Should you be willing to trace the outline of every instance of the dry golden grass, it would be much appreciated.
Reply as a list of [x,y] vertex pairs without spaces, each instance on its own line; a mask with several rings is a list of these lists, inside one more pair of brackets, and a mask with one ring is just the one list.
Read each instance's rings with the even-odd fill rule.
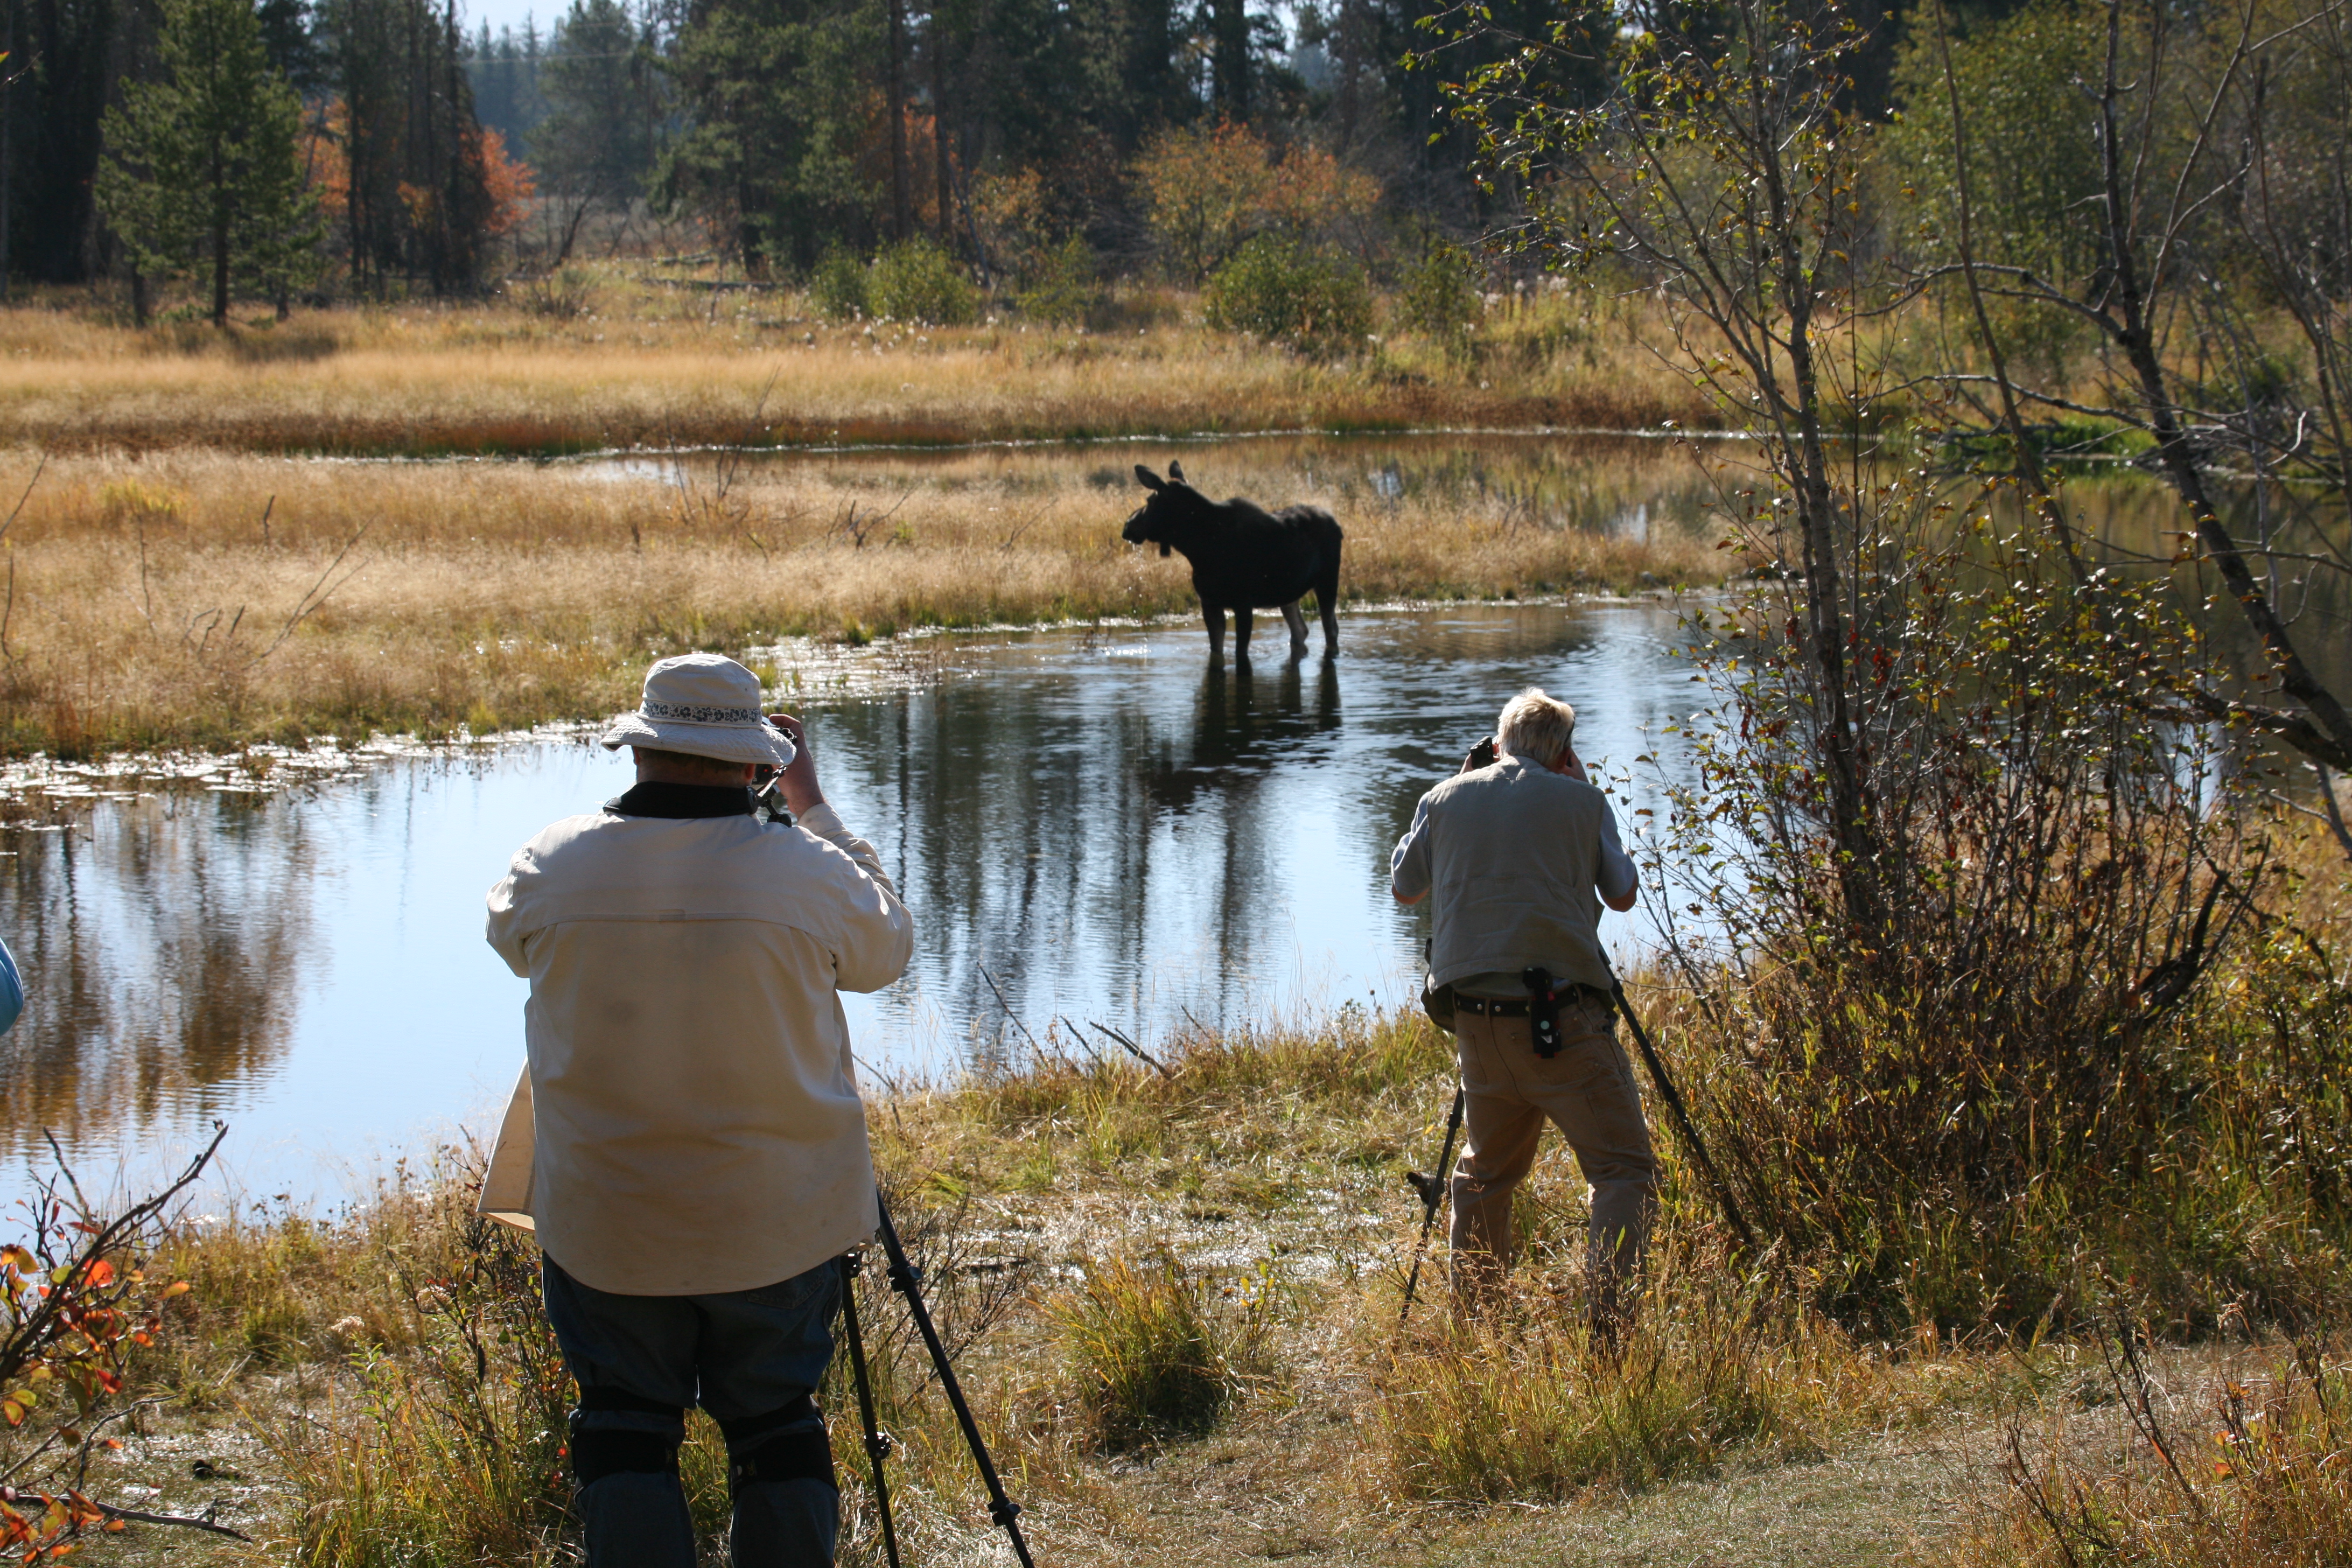
[[1090,331],[1001,322],[961,329],[822,321],[798,294],[656,289],[608,268],[585,316],[554,321],[503,302],[336,310],[240,325],[226,335],[184,322],[142,330],[107,322],[83,299],[0,311],[0,440],[73,451],[210,446],[246,450],[379,455],[540,455],[670,444],[913,444],[1251,430],[1552,426],[1619,429],[1709,422],[1708,409],[1684,381],[1633,342],[1638,307],[1596,295],[1555,299],[1492,320],[1475,361],[1458,361],[1405,336],[1345,360],[1321,361],[1199,327],[1190,301],[1145,294],[1114,315],[1136,324]]
[[[1821,1490],[1825,1452],[1874,1453],[1882,1427],[1922,1437],[2001,1378],[2000,1359],[1858,1345],[1821,1323],[1759,1310],[1714,1255],[1703,1208],[1676,1200],[1643,1335],[1622,1363],[1597,1362],[1556,1327],[1578,1292],[1581,1187],[1565,1149],[1547,1150],[1521,1207],[1531,1252],[1507,1325],[1456,1331],[1433,1301],[1400,1337],[1397,1292],[1416,1211],[1395,1171],[1433,1148],[1446,1087],[1444,1043],[1417,1012],[1376,1016],[1355,1009],[1286,1027],[1164,1042],[1173,1078],[1126,1058],[1076,1065],[1051,1032],[1037,1068],[877,1096],[870,1117],[878,1161],[994,1450],[1042,1562],[1139,1564],[1303,1556],[1354,1563],[1558,1561],[1568,1543],[1631,1527],[1684,1562],[1735,1523],[1758,1540],[1706,1558],[1748,1568],[1780,1562],[1794,1508],[1746,1479],[1756,1469]],[[254,1456],[227,1517],[257,1538],[204,1561],[368,1563],[564,1561],[545,1537],[566,1388],[551,1385],[527,1251],[469,1223],[465,1155],[335,1221],[265,1217],[191,1230],[168,1263],[193,1284],[150,1371],[178,1405],[173,1428],[131,1445],[123,1475],[164,1487],[170,1507],[200,1508],[207,1494],[172,1457],[245,1447]],[[888,1426],[902,1445],[891,1465],[908,1562],[940,1566],[980,1560],[991,1536],[969,1460],[886,1286],[869,1273],[862,1296]],[[1217,1409],[1111,1435],[1100,1397],[1106,1335],[1163,1372],[1204,1348],[1221,1357]],[[1434,1401],[1473,1419],[1541,1409],[1544,1419],[1437,1436],[1485,1444],[1500,1479],[1480,1491],[1445,1486],[1423,1449]],[[846,1563],[879,1563],[846,1386],[825,1390],[851,1520]],[[1840,1496],[1831,1530],[1885,1545],[1922,1522],[1916,1478],[1896,1497]],[[724,1519],[711,1434],[698,1426],[687,1468],[706,1531]],[[107,1546],[104,1562],[186,1561],[205,1546],[150,1531]],[[1727,1424],[1694,1404],[1695,1381],[1731,1379],[1764,1414]],[[1195,1330],[1159,1332],[1165,1281],[1190,1297]],[[1525,1374],[1549,1356],[1557,1388],[1528,1388]],[[1461,1506],[1471,1496],[1508,1498],[1504,1510]]]
[[[1121,543],[1118,529],[1139,498],[1129,466],[1171,449],[1123,444],[1114,448],[981,450],[923,458],[835,456],[728,468],[726,458],[577,466],[297,461],[207,451],[51,458],[9,533],[0,609],[0,745],[74,754],[118,746],[206,745],[375,730],[488,731],[625,708],[647,658],[691,647],[748,648],[789,634],[864,638],[901,629],[1171,614],[1193,604],[1185,565]],[[1402,458],[1414,479],[1399,500],[1382,496],[1393,452],[1278,440],[1188,449],[1194,475],[1210,490],[1329,504],[1348,529],[1345,599],[1528,595],[1712,578],[1727,559],[1666,513],[1698,518],[1693,469],[1659,463],[1655,443],[1609,442],[1543,451],[1451,443]],[[22,492],[41,459],[22,450],[0,460],[0,506]],[[1616,537],[1601,524],[1645,502],[1660,518],[1642,537]]]

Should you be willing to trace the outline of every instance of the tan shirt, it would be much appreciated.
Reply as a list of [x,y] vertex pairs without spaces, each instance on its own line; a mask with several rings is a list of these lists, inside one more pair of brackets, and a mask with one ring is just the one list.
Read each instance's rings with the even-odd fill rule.
[[583,1284],[622,1295],[681,1295],[756,1289],[807,1270],[871,1235],[877,1225],[874,1174],[839,991],[872,992],[899,978],[911,956],[912,925],[871,845],[851,835],[830,807],[818,807],[792,827],[746,816],[689,819],[594,814],[558,821],[523,847],[488,897],[488,941],[532,987],[525,1013],[529,1061],[496,1145],[479,1211],[535,1231],[545,1252]]
[[1560,980],[1607,990],[1613,984],[1598,935],[1601,892],[1622,898],[1634,885],[1633,868],[1620,847],[1607,796],[1591,785],[1507,754],[1494,765],[1448,778],[1421,799],[1412,823],[1392,853],[1392,890],[1405,900],[1433,897],[1429,986],[1458,984],[1475,994],[1525,995],[1518,975],[1525,968],[1541,965]]

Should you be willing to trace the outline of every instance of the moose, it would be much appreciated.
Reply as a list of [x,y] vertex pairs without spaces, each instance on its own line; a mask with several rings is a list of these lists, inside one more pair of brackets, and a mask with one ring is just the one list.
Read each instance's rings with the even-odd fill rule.
[[1213,663],[1223,659],[1226,611],[1234,614],[1236,663],[1246,665],[1255,609],[1279,608],[1290,630],[1293,655],[1304,654],[1308,636],[1299,601],[1310,591],[1317,596],[1328,656],[1337,651],[1336,611],[1343,531],[1328,511],[1297,504],[1270,512],[1244,499],[1213,502],[1185,481],[1180,463],[1171,461],[1165,480],[1140,463],[1135,476],[1151,495],[1123,526],[1122,538],[1132,544],[1157,543],[1164,559],[1173,549],[1187,556],[1209,636]]

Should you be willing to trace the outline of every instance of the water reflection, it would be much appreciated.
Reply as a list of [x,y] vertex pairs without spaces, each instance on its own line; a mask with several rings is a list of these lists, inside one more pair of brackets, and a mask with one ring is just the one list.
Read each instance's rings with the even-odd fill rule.
[[1411,994],[1424,916],[1396,908],[1386,895],[1386,856],[1420,795],[1519,687],[1541,683],[1581,704],[1580,742],[1592,753],[1629,761],[1687,693],[1687,672],[1669,657],[1673,613],[1655,606],[1488,606],[1351,617],[1338,660],[1315,656],[1244,671],[1208,669],[1200,632],[1172,627],[1091,637],[1017,638],[973,654],[963,677],[891,704],[864,704],[822,714],[829,790],[854,823],[875,839],[923,924],[915,979],[874,1005],[872,1037],[952,1057],[972,1040],[990,1050],[1007,1034],[1006,1005],[1037,1032],[1054,1018],[1102,1019],[1145,1038],[1191,1023],[1234,1025],[1371,993],[1389,1003]]
[[284,1055],[297,1017],[297,987],[312,938],[310,887],[317,858],[310,824],[301,816],[231,795],[197,795],[118,801],[61,832],[17,835],[20,847],[6,862],[7,933],[23,970],[28,996],[24,1019],[0,1047],[0,1138],[11,1156],[31,1151],[46,1128],[77,1146],[125,1122],[200,1123],[265,1080]]
[[[915,689],[816,700],[810,707],[825,786],[849,823],[876,842],[918,919],[919,950],[909,978],[878,996],[848,1000],[859,1056],[876,1071],[940,1070],[1020,1042],[1006,1008],[1041,1036],[1056,1018],[1104,1021],[1145,1043],[1192,1025],[1243,1025],[1368,994],[1397,1004],[1412,994],[1424,916],[1388,899],[1385,858],[1417,799],[1520,686],[1538,683],[1580,703],[1586,754],[1629,760],[1687,699],[1686,672],[1670,658],[1674,613],[1662,605],[1540,605],[1357,614],[1343,626],[1343,654],[1212,670],[1197,626],[1010,635],[943,644],[947,674]],[[575,741],[465,758],[412,759],[272,799],[204,795],[103,800],[68,833],[7,832],[0,922],[25,962],[31,1005],[0,1058],[0,1137],[19,1160],[37,1154],[46,1128],[98,1169],[128,1154],[159,1165],[219,1114],[234,1122],[231,1158],[248,1192],[336,1192],[372,1152],[393,1153],[492,1109],[520,1060],[523,987],[481,942],[482,895],[515,847],[551,819],[594,806],[626,786],[627,763]]]

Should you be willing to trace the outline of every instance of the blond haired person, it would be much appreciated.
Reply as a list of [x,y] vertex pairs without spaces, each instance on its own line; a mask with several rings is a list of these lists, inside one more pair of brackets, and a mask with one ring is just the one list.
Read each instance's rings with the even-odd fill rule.
[[[1615,1034],[1611,976],[1597,929],[1601,907],[1630,911],[1636,897],[1635,869],[1622,848],[1608,798],[1589,781],[1572,746],[1575,709],[1532,687],[1511,700],[1499,715],[1491,762],[1482,742],[1454,776],[1425,795],[1392,857],[1392,895],[1404,905],[1433,900],[1429,989],[1433,1015],[1452,1017],[1465,1101],[1465,1148],[1451,1179],[1451,1280],[1457,1301],[1471,1305],[1499,1284],[1512,1259],[1512,1194],[1529,1170],[1547,1119],[1564,1132],[1591,1190],[1589,1262],[1595,1336],[1611,1342],[1624,1316],[1655,1205],[1656,1167],[1639,1092]],[[1548,973],[1558,1034],[1539,1039],[1532,1014],[1547,1009],[1528,979],[1535,969]]]

